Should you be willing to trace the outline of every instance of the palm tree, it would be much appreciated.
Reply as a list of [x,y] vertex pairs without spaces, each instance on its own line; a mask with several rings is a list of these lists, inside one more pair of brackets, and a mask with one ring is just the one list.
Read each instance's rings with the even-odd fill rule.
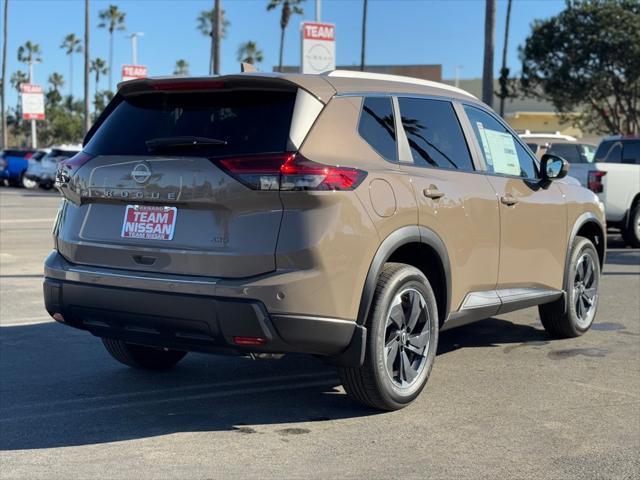
[[189,64],[186,60],[182,59],[180,59],[176,61],[176,62],[173,74],[176,75],[188,75],[189,73]]
[[99,80],[101,75],[106,75],[108,72],[108,68],[105,60],[98,57],[90,62],[90,71],[95,73],[95,91],[98,92],[99,90]]
[[74,54],[82,52],[82,48],[81,41],[74,33],[70,33],[64,37],[62,44],[61,43],[60,48],[64,49],[70,60],[69,81],[69,95],[73,95],[73,58]]
[[302,15],[304,12],[300,4],[306,0],[269,0],[267,7],[268,12],[269,11],[273,10],[282,5],[280,21],[281,33],[279,55],[279,64],[278,71],[282,71],[283,57],[283,51],[285,30],[288,25],[291,15],[296,14]]
[[18,48],[18,61],[27,64],[29,69],[28,80],[29,82],[33,81],[33,73],[32,64],[41,62],[41,55],[42,53],[39,45],[35,44],[28,40],[26,43]]
[[216,59],[215,50],[215,45],[220,43],[220,40],[226,37],[226,29],[230,26],[230,22],[225,17],[225,11],[221,9],[220,31],[218,36],[217,29],[217,20],[216,9],[215,7],[210,10],[206,10],[201,12],[197,19],[198,24],[197,28],[202,34],[211,38],[209,65],[209,74],[218,74],[220,69],[215,66],[219,64],[219,52]]
[[507,56],[508,42],[510,22],[510,16],[511,12],[512,0],[508,0],[505,24],[505,36],[502,55],[502,63],[499,80],[500,88],[499,96],[500,102],[500,116],[504,118],[504,110],[505,100],[509,95],[508,80],[510,71],[506,64]]
[[60,93],[60,89],[64,86],[64,79],[62,75],[56,72],[54,72],[49,76],[48,81],[51,86],[50,92],[47,92],[47,97],[51,103],[56,104],[63,98]]
[[7,127],[7,120],[5,102],[6,73],[7,45],[7,41],[8,35],[7,31],[8,9],[9,0],[5,0],[4,4],[3,25],[3,39],[2,62],[2,69],[0,85],[1,90],[0,95],[0,105],[2,120],[2,148],[6,148],[8,140]]
[[366,36],[367,10],[368,4],[368,0],[363,0],[363,15],[362,19],[361,50],[361,56],[360,71],[364,71],[365,63],[365,58]]
[[109,35],[109,63],[108,67],[109,71],[109,90],[112,91],[113,79],[113,35],[114,31],[121,31],[125,30],[125,13],[119,10],[116,5],[109,5],[108,9],[99,12],[99,17],[101,21],[98,25],[98,28],[104,28],[108,29]]
[[[10,83],[13,88],[18,92],[18,99],[17,103],[16,112],[19,111],[20,101],[20,84],[28,82],[28,76],[24,71],[18,70],[11,75],[10,79]],[[16,117],[20,117],[17,114]]]
[[257,43],[253,41],[247,41],[239,46],[237,57],[238,61],[251,64],[261,63],[263,60],[263,53],[258,47]]
[[83,120],[84,134],[86,134],[90,128],[90,115],[89,86],[90,78],[89,80],[90,70],[90,19],[89,0],[85,0],[84,23],[84,56],[83,75],[84,105]]
[[495,28],[496,0],[486,0],[485,19],[484,55],[482,85],[482,100],[491,107],[493,106],[493,72],[494,58]]

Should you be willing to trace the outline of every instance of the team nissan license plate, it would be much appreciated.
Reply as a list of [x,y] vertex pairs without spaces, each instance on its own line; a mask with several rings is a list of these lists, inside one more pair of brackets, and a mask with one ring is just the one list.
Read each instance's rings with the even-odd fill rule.
[[122,229],[121,236],[125,238],[130,238],[152,240],[172,240],[174,234],[177,212],[177,207],[146,206],[142,205],[127,205]]

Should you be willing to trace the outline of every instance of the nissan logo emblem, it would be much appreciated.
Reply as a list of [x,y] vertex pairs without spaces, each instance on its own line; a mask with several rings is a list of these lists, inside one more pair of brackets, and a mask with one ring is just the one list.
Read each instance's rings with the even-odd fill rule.
[[149,167],[144,163],[140,163],[133,168],[131,175],[133,179],[136,183],[141,184],[145,183],[151,176],[151,171]]

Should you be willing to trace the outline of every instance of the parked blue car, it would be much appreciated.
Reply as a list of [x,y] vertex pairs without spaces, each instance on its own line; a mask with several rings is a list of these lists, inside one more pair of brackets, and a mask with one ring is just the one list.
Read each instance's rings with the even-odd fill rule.
[[0,179],[7,180],[10,186],[23,186],[24,175],[28,167],[28,161],[35,151],[31,150],[7,149],[2,152],[2,158],[0,161],[0,169],[1,167]]

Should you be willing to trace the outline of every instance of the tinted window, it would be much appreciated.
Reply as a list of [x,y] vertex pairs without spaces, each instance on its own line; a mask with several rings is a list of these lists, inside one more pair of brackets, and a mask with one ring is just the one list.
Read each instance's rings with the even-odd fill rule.
[[594,160],[596,162],[620,163],[622,159],[622,143],[619,141],[603,141],[599,146],[596,152]]
[[634,164],[640,164],[640,141],[630,141],[624,142],[623,149],[623,157],[622,159],[623,163]]
[[552,144],[548,149],[546,153],[553,154],[562,157],[570,163],[581,163],[581,158],[578,150],[575,144]]
[[410,147],[414,164],[418,166],[424,166],[471,171],[474,170],[472,162],[464,136],[451,103],[447,101],[407,98],[399,98],[400,111],[402,122]]
[[527,143],[526,145],[530,148],[533,153],[536,153],[539,147],[539,145],[534,143]]
[[475,134],[486,163],[488,172],[507,175],[519,176],[532,179],[537,177],[537,170],[534,158],[498,120],[492,116],[477,108],[469,106],[464,107]]
[[358,128],[358,131],[362,138],[384,158],[393,161],[397,161],[397,152],[395,128],[392,101],[390,97],[369,97],[364,100]]
[[295,98],[295,94],[283,92],[239,91],[212,93],[151,93],[122,99],[97,130],[84,149],[88,152],[97,155],[148,155],[158,151],[150,151],[145,142],[152,139],[166,139],[172,137],[201,137],[226,141],[226,145],[176,146],[163,145],[162,149],[179,155],[213,156],[275,152],[282,152],[286,150]]

